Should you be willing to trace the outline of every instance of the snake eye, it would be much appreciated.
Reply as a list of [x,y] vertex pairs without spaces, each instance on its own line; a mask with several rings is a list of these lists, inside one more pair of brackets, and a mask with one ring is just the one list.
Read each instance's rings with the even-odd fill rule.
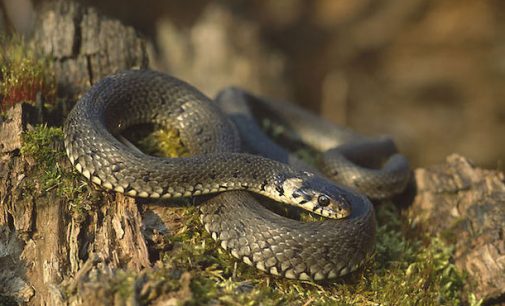
[[318,204],[321,206],[325,207],[329,205],[330,203],[330,199],[325,195],[320,195],[318,198]]

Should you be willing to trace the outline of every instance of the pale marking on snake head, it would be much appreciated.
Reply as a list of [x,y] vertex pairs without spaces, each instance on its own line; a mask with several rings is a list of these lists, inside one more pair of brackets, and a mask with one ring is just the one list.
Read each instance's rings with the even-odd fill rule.
[[[282,188],[284,192],[284,194],[290,197],[292,197],[293,193],[297,190],[299,190],[303,183],[303,179],[299,178],[287,178],[289,179],[285,179],[282,183]],[[298,202],[299,204],[299,199],[293,198],[297,204]]]
[[279,197],[280,201],[284,201],[288,203],[296,205],[304,209],[325,217],[337,219],[349,216],[351,212],[351,208],[349,203],[345,197],[341,194],[341,190],[331,182],[323,178],[311,175],[302,178],[298,177],[284,178],[276,182],[282,184],[283,196]]
[[315,207],[314,203],[311,201],[313,196],[309,194],[302,189],[304,181],[300,178],[286,178],[282,183],[283,197],[282,195],[281,199],[285,198],[292,204],[297,205],[308,211],[314,211]]

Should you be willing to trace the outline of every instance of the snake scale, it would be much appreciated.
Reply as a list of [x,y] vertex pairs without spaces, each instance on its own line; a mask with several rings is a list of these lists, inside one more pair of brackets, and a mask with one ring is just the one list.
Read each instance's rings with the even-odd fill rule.
[[[272,274],[300,280],[318,280],[339,277],[357,269],[374,250],[375,238],[375,218],[373,206],[367,197],[349,188],[336,184],[319,174],[307,171],[308,166],[295,167],[261,156],[240,152],[240,133],[244,132],[244,128],[236,127],[225,113],[212,101],[189,84],[168,75],[149,70],[131,70],[107,77],[95,84],[77,103],[67,117],[64,127],[64,139],[67,155],[76,169],[93,182],[105,188],[131,196],[158,199],[212,195],[200,205],[201,220],[205,228],[222,247],[247,264]],[[174,128],[179,131],[181,141],[191,153],[191,157],[165,158],[150,156],[133,149],[118,140],[117,136],[128,127],[149,122],[157,126]],[[303,209],[328,218],[318,222],[301,222],[278,215],[261,205],[251,192]],[[404,160],[392,158],[384,168],[395,171],[406,166]],[[238,92],[232,88],[233,95],[220,95],[219,101],[228,100]],[[347,160],[344,169],[350,166]]]

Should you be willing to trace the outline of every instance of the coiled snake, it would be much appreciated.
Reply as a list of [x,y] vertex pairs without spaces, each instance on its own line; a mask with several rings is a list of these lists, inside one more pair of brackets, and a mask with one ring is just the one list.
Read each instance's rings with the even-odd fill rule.
[[[375,219],[372,205],[366,197],[316,174],[265,157],[239,152],[240,140],[236,128],[217,105],[189,84],[162,73],[146,70],[132,70],[108,77],[95,84],[77,103],[68,116],[64,126],[64,140],[68,157],[77,170],[89,179],[105,188],[137,197],[164,198],[188,197],[218,193],[200,206],[201,219],[207,231],[229,252],[246,263],[269,273],[302,280],[335,278],[355,270],[374,249],[375,237]],[[116,137],[124,128],[143,123],[151,123],[161,126],[175,128],[179,131],[181,140],[193,156],[184,158],[163,158],[145,155],[120,142]],[[264,208],[247,190],[280,202],[287,203],[329,218],[323,221],[305,223],[280,216]],[[233,89],[220,96],[219,101],[228,101],[241,91]],[[396,158],[389,167],[396,171],[405,166],[406,161]],[[344,168],[354,169],[347,159]]]

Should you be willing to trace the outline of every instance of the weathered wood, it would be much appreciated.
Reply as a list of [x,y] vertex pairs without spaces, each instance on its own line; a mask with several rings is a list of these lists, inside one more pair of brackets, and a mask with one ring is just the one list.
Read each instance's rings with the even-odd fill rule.
[[12,108],[8,110],[2,118],[0,118],[0,153],[10,152],[20,148],[21,146],[21,132],[23,131],[22,104],[18,104]]
[[[62,305],[66,304],[107,305],[116,302],[125,302],[125,298],[114,285],[120,274],[137,273],[133,283],[139,294],[149,295],[150,301],[174,305],[191,297],[189,286],[190,278],[189,273],[182,273],[179,278],[180,286],[178,290],[165,292],[159,288],[164,283],[158,279],[152,279],[147,276],[162,268],[154,265],[151,257],[156,251],[156,246],[149,251],[147,245],[148,240],[163,246],[165,238],[171,233],[170,225],[173,215],[167,216],[165,208],[146,205],[142,214],[136,200],[119,194],[106,194],[85,182],[84,198],[79,202],[60,196],[55,189],[49,191],[41,189],[40,178],[41,172],[37,169],[38,165],[33,159],[12,153],[0,159],[0,305],[4,296],[12,297],[15,301],[32,305]],[[57,164],[69,174],[73,169],[70,164],[64,156]],[[131,303],[136,304],[141,297],[134,295]]]
[[76,1],[55,0],[57,1],[43,1],[37,9],[36,31],[33,36],[32,43],[39,50],[54,60],[54,69],[59,87],[59,96],[73,96],[81,93],[92,84],[107,75],[126,69],[147,67],[148,59],[145,47],[145,42],[132,27],[125,26],[117,20],[109,18],[98,13],[95,8],[83,6]]
[[[113,277],[118,269],[138,272],[151,266],[146,241],[142,233],[142,218],[135,200],[120,195],[103,197],[103,193],[88,187],[84,198],[78,202],[64,197],[55,189],[43,190],[40,183],[42,172],[38,167],[40,162],[18,153],[22,143],[21,135],[30,119],[26,116],[29,112],[27,106],[20,104],[7,113],[7,119],[0,126],[1,145],[0,172],[0,297],[8,296],[19,302],[34,305],[58,305],[66,303],[81,303],[85,300],[91,304],[106,304],[112,297],[91,295],[91,288],[100,287]],[[52,60],[59,88],[59,96],[73,100],[93,83],[106,75],[125,69],[147,66],[145,43],[133,29],[100,14],[93,8],[81,6],[77,1],[43,1],[37,9],[37,26],[31,43]],[[57,161],[59,167],[71,173],[71,167],[65,157]],[[102,281],[96,281],[91,275],[98,272]],[[88,290],[76,290],[77,286]],[[62,148],[62,143],[54,144]]]
[[445,164],[415,170],[415,179],[417,187],[417,194],[412,205],[408,211],[409,217],[431,234],[442,234],[455,244],[455,261],[458,268],[468,274],[467,289],[476,294],[479,299],[487,300],[499,298],[505,296],[505,193],[504,174],[498,171],[486,170],[476,167],[464,157],[457,155],[450,155]]

